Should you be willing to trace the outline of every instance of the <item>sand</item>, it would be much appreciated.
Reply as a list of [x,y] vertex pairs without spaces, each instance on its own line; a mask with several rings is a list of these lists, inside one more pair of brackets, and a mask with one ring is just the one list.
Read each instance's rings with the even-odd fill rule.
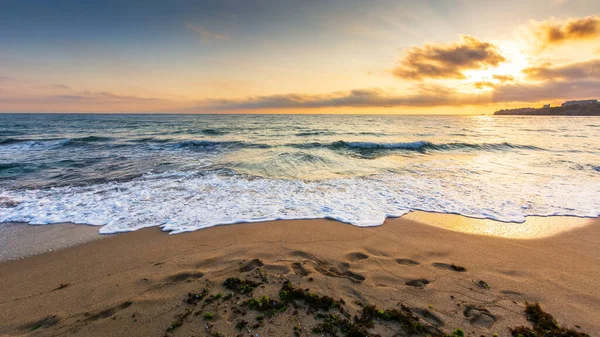
[[65,248],[98,239],[106,237],[98,233],[98,227],[93,226],[79,225],[67,223],[54,225],[30,225],[23,223],[2,223],[0,226],[0,261],[12,260],[46,252]]
[[[300,302],[270,316],[249,308],[244,301],[266,295],[275,300],[286,279],[296,288],[310,288],[310,292],[344,300],[344,309],[354,315],[367,303],[382,309],[408,309],[426,328],[448,332],[460,327],[471,336],[509,336],[509,327],[529,324],[523,313],[526,301],[538,302],[562,324],[594,336],[600,334],[600,219],[589,220],[589,224],[548,237],[533,239],[514,239],[464,233],[428,225],[409,219],[388,219],[382,227],[359,228],[329,220],[283,221],[215,227],[182,235],[168,235],[155,228],[111,236],[70,247],[0,264],[0,335],[73,336],[275,336],[318,336],[311,330],[324,320],[315,317],[316,311]],[[234,293],[222,285],[229,276],[261,283],[250,295]],[[375,325],[371,332],[392,337],[401,328],[391,321]],[[197,303],[185,303],[189,293],[200,294],[206,287],[208,295]],[[452,270],[451,263],[466,268],[463,272]],[[247,324],[241,331],[234,327],[245,320]],[[256,318],[261,315],[266,316],[260,325]]]

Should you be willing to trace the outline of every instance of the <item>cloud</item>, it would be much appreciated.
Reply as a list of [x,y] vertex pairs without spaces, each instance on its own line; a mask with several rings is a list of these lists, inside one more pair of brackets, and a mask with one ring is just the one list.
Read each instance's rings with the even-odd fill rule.
[[232,100],[206,100],[198,107],[191,109],[196,111],[225,110],[250,110],[273,109],[306,108],[351,107],[357,108],[378,107],[427,107],[452,105],[457,106],[487,103],[486,97],[475,95],[466,95],[445,87],[433,86],[421,86],[415,94],[399,95],[377,88],[371,89],[359,89],[343,92],[336,92],[322,95],[290,94],[250,97],[246,99]]
[[474,83],[474,87],[477,89],[491,88],[495,88],[497,85],[496,83],[487,81],[480,81]]
[[122,112],[139,112],[144,111],[149,112],[191,104],[190,102],[181,102],[158,98],[129,95],[106,91],[98,91],[76,90],[66,85],[60,84],[44,84],[16,79],[0,80],[0,112]]
[[228,39],[228,36],[211,31],[207,29],[200,25],[196,25],[191,23],[186,23],[186,27],[191,31],[199,35],[200,36],[202,41],[222,40],[227,39]]
[[430,44],[423,47],[414,47],[409,49],[404,57],[400,60],[399,65],[392,71],[395,76],[403,79],[418,80],[425,78],[441,78],[464,79],[465,77],[462,72],[466,70],[479,69],[496,66],[506,60],[500,53],[498,48],[493,44],[481,41],[471,36],[461,36],[460,41],[449,44]]
[[510,75],[492,75],[492,78],[501,82],[511,82],[515,80],[514,76]]
[[548,100],[559,100],[577,99],[596,98],[600,90],[600,81],[590,80],[578,80],[576,81],[551,81],[535,84],[514,84],[496,87],[492,95],[492,102],[536,102]]
[[552,81],[537,83],[520,83],[510,82],[500,83],[483,81],[474,83],[474,87],[479,89],[490,88],[494,89],[483,93],[464,93],[447,87],[432,85],[418,87],[415,94],[396,94],[379,88],[367,89],[362,89],[318,95],[298,94],[289,94],[251,97],[246,99],[228,100],[204,100],[199,106],[185,110],[187,112],[205,112],[247,110],[287,109],[300,108],[310,109],[335,107],[344,108],[371,108],[461,106],[489,104],[498,104],[512,102],[536,102],[552,100],[583,99],[597,96],[600,91],[600,81],[590,80],[579,80],[577,81]]
[[52,99],[67,101],[84,101],[100,103],[107,104],[107,103],[130,102],[132,103],[137,102],[160,101],[160,99],[155,98],[141,97],[108,92],[93,92],[85,91],[76,94],[54,95],[47,98]]
[[523,70],[523,73],[527,75],[528,79],[535,80],[570,80],[593,79],[600,79],[600,59],[586,61],[555,67],[549,64],[541,66],[527,68]]
[[538,25],[537,34],[543,45],[560,44],[568,41],[581,40],[586,40],[600,38],[600,17],[594,16],[572,19],[562,23],[550,22],[543,22]]

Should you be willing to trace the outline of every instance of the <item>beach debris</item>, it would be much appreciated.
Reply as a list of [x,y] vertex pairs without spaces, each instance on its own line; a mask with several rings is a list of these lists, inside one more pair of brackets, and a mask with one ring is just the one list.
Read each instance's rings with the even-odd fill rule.
[[64,284],[62,283],[56,288],[52,290],[54,291],[66,288],[67,287],[71,284],[67,283]]
[[465,272],[466,270],[466,268],[461,266],[455,265],[453,262],[450,266],[454,271],[461,272]]
[[486,289],[491,289],[491,286],[486,282],[482,280],[478,280],[480,281],[472,281],[476,284],[481,288]]

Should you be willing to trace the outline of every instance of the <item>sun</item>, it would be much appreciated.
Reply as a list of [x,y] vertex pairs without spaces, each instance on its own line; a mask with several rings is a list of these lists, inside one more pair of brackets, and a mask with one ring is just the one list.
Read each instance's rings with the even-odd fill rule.
[[475,93],[483,93],[493,91],[496,86],[505,83],[516,82],[520,82],[524,80],[523,69],[527,68],[529,64],[528,57],[524,51],[524,47],[513,41],[501,41],[496,43],[502,55],[506,58],[506,62],[500,63],[497,67],[465,71],[463,74],[465,77],[460,86],[460,90],[464,92]]

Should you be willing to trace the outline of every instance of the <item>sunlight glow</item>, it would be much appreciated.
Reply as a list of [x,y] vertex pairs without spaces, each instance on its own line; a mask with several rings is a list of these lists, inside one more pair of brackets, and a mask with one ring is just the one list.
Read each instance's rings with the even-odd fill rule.
[[522,70],[528,67],[528,57],[523,50],[523,47],[512,41],[499,41],[495,43],[498,45],[502,55],[506,57],[507,61],[500,64],[496,67],[492,68],[464,71],[466,78],[459,90],[466,93],[480,93],[493,91],[495,86],[506,82],[523,81],[524,77]]

